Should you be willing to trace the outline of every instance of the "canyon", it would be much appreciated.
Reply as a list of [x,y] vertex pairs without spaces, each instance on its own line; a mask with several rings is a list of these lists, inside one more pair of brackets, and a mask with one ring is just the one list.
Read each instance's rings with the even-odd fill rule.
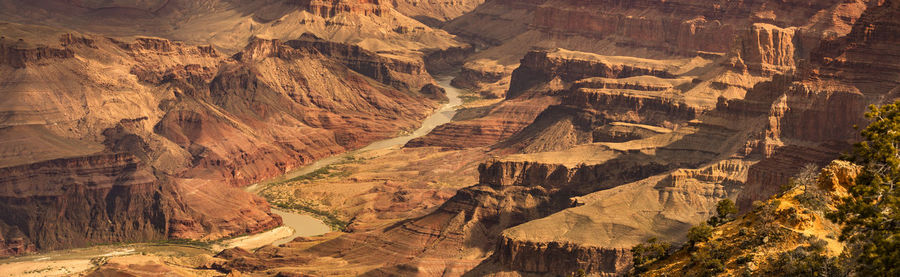
[[900,3],[895,0],[685,1],[462,0],[166,1],[49,1],[0,1],[0,138],[0,256],[19,256],[100,244],[175,241],[213,242],[244,235],[256,236],[283,225],[282,212],[313,216],[332,228],[331,232],[248,247],[174,257],[159,250],[142,259],[123,257],[90,268],[83,274],[139,274],[132,263],[177,275],[250,275],[566,276],[581,272],[593,276],[621,276],[632,270],[632,247],[652,237],[680,245],[689,229],[715,215],[716,202],[733,199],[743,214],[773,195],[807,166],[826,166],[860,139],[853,126],[864,126],[866,107],[900,100]]

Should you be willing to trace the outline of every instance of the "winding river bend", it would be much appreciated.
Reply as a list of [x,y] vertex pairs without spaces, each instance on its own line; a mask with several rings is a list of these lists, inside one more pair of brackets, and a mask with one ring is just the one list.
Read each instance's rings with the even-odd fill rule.
[[[369,151],[385,149],[406,144],[410,140],[426,135],[435,128],[440,125],[450,122],[456,113],[456,107],[462,104],[462,99],[460,98],[461,90],[451,85],[452,76],[442,75],[435,78],[437,82],[446,92],[449,102],[443,105],[431,115],[424,120],[420,128],[407,135],[374,142],[363,148],[319,160],[309,165],[294,170],[274,179],[246,187],[246,191],[257,194],[271,184],[304,175],[341,161],[350,156]],[[274,212],[283,218],[283,226],[292,229],[292,235],[276,240],[272,244],[276,245],[288,242],[297,237],[322,235],[331,231],[330,227],[320,220],[309,215],[273,208]],[[266,233],[254,235],[242,240],[252,239],[256,236],[262,236],[271,235]]]

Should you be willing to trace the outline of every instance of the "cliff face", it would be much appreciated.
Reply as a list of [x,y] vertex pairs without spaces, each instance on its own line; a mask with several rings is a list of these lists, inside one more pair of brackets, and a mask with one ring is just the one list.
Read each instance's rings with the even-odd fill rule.
[[604,189],[657,174],[667,169],[668,165],[658,161],[639,163],[633,162],[626,158],[620,158],[610,160],[600,164],[582,165],[572,167],[560,164],[536,162],[532,161],[501,161],[483,164],[479,166],[479,183],[497,188],[508,186],[539,186],[547,188],[562,188],[566,187],[578,191],[592,191]]
[[357,72],[387,85],[393,86],[399,89],[417,90],[432,82],[431,78],[425,68],[425,63],[421,61],[396,58],[387,58],[357,46],[327,41],[306,34],[299,39],[284,42],[292,47],[301,49],[306,48],[316,49],[319,53],[339,61],[346,66]]
[[378,0],[302,0],[296,2],[296,4],[302,6],[311,13],[326,18],[332,17],[344,13],[351,13],[366,16],[379,16],[385,12],[382,1]]
[[[477,89],[480,83],[495,83],[501,81],[507,75],[502,66],[493,66],[474,63],[468,63],[463,65],[458,75],[453,79],[452,84],[457,87],[467,89]],[[500,95],[484,95],[491,98],[496,98]]]
[[23,42],[15,42],[3,37],[0,41],[0,65],[7,65],[16,68],[24,68],[26,64],[41,63],[46,63],[56,59],[65,59],[74,57],[74,53],[70,50],[66,49],[51,48],[46,46],[31,48]]
[[[712,12],[694,4],[673,2],[659,3],[655,1],[642,1],[625,3],[616,1],[588,1],[588,3],[580,3],[573,1],[549,1],[535,10],[533,25],[536,29],[558,36],[575,35],[596,37],[621,36],[641,47],[666,48],[676,51],[698,51],[725,52],[736,28],[725,24],[721,21],[703,16]],[[668,16],[646,16],[628,17],[626,13],[648,9],[655,11],[675,10]],[[598,7],[606,7],[609,12],[594,12],[577,8],[585,4]]]
[[[195,162],[201,170],[196,173],[214,171],[237,184],[246,184],[262,178],[275,176],[286,170],[322,157],[362,146],[370,142],[393,135],[402,130],[409,130],[437,104],[422,96],[376,82],[369,83],[366,73],[398,87],[413,86],[428,75],[413,75],[402,72],[425,73],[422,68],[403,63],[398,68],[390,67],[396,63],[371,56],[372,60],[355,59],[366,55],[349,55],[334,48],[324,48],[329,44],[256,40],[235,57],[235,62],[223,64],[219,72],[208,84],[209,98],[205,100],[239,118],[245,126],[229,124],[230,119],[219,116],[212,110],[198,109],[188,100],[172,106],[170,111],[155,127],[155,131],[202,157]],[[212,139],[216,135],[234,135],[242,139],[228,143]],[[251,126],[281,126],[251,133],[246,129]],[[323,78],[310,69],[329,73]],[[399,75],[414,76],[401,81],[395,78]],[[323,53],[317,47],[336,51]]]
[[[187,210],[171,184],[158,181],[134,157],[123,154],[106,154],[84,157],[60,159],[0,169],[3,177],[0,181],[2,203],[4,232],[12,243],[31,245],[6,254],[20,254],[25,250],[40,249],[44,250],[79,247],[100,243],[164,240],[175,230],[203,233],[199,223],[187,214]],[[8,234],[19,234],[12,238]]]
[[796,30],[792,28],[780,28],[773,25],[762,23],[758,23],[753,25],[741,36],[740,51],[739,56],[746,65],[749,70],[762,73],[784,72],[795,67],[796,59],[795,55],[803,45],[794,45],[800,43],[799,39],[796,35]]
[[671,78],[675,76],[667,71],[673,67],[660,63],[656,64],[640,62],[634,59],[606,58],[585,53],[580,53],[559,49],[552,51],[532,51],[525,55],[517,69],[513,71],[507,98],[514,98],[535,85],[548,82],[555,78],[559,78],[565,82],[572,82],[590,77],[623,78],[646,75],[664,78]]
[[564,275],[571,274],[573,268],[582,269],[586,272],[591,272],[600,276],[618,276],[620,272],[627,271],[631,266],[632,255],[629,249],[608,249],[601,247],[587,247],[575,244],[563,244],[556,242],[527,242],[505,238],[501,238],[496,256],[501,261],[501,265],[527,272],[547,273],[557,275]]
[[2,168],[4,178],[0,181],[3,215],[0,219],[0,231],[6,239],[4,255],[17,255],[40,250],[52,250],[115,242],[159,241],[174,238],[208,239],[262,231],[281,225],[281,217],[268,211],[268,203],[237,189],[207,187],[230,200],[228,204],[212,203],[197,206],[197,200],[210,193],[186,193],[184,183],[152,175],[149,168],[136,158],[127,154],[96,154],[96,155],[65,158]]
[[542,0],[528,0],[520,1],[498,0],[487,0],[469,13],[459,17],[445,24],[442,29],[459,36],[478,45],[498,45],[527,31],[532,21],[532,15],[537,6],[546,1]]
[[[614,154],[606,153],[600,156],[610,158],[613,162],[592,166],[561,165],[552,163],[542,164],[512,161],[499,161],[487,163],[480,168],[481,184],[462,189],[435,210],[426,215],[370,231],[349,233],[311,246],[299,240],[276,249],[258,251],[247,258],[232,258],[225,266],[236,270],[295,272],[288,267],[304,267],[299,271],[335,272],[320,261],[308,261],[309,257],[328,256],[357,265],[359,269],[349,269],[341,272],[348,274],[360,274],[357,270],[372,274],[413,274],[438,275],[451,271],[455,275],[471,270],[485,259],[501,250],[499,236],[504,229],[549,215],[572,205],[569,198],[576,190],[595,190],[602,186],[614,186],[663,171],[665,166],[654,162],[621,164],[614,161]],[[608,254],[622,251],[594,248],[574,248],[569,245],[546,253],[560,253],[570,250],[585,254],[583,262],[606,268],[610,263]],[[529,263],[537,258],[529,254],[545,253],[536,247],[515,248],[516,264]],[[569,265],[560,258],[552,267]],[[628,257],[620,256],[612,264],[627,265],[620,261]],[[292,252],[290,260],[278,258]],[[592,183],[588,180],[605,180],[602,184]]]
[[558,49],[531,51],[522,61],[520,67],[513,72],[507,97],[515,97],[523,93],[553,89],[551,95],[560,102],[548,107],[537,116],[534,122],[498,145],[498,147],[510,148],[527,153],[564,150],[580,144],[613,140],[620,135],[642,138],[641,133],[649,135],[668,132],[695,119],[703,112],[710,109],[703,99],[719,91],[709,91],[693,95],[702,85],[697,76],[690,73],[696,69],[710,67],[709,61],[704,59],[654,60],[602,55]]
[[[653,48],[679,53],[700,51],[724,53],[728,52],[734,36],[742,32],[750,22],[768,23],[783,27],[788,26],[803,26],[810,18],[821,16],[820,12],[838,5],[840,1],[763,1],[738,3],[725,1],[633,1],[627,2],[602,0],[598,1],[547,1],[536,9],[534,19],[534,27],[545,32],[562,36],[576,35],[601,38],[612,37],[633,46]],[[603,8],[598,10],[578,8],[585,6]]]
[[[728,53],[735,38],[751,28],[752,23],[770,24],[782,28],[805,26],[804,39],[811,47],[828,31],[837,31],[838,35],[845,34],[854,20],[865,7],[867,1],[835,1],[831,0],[731,2],[714,0],[708,1],[663,1],[653,0],[624,2],[608,0],[586,1],[553,0],[533,1],[488,1],[468,15],[456,19],[446,27],[452,33],[497,45],[508,42],[541,44],[542,41],[556,41],[558,46],[584,51],[575,46],[581,43],[568,44],[577,40],[600,42],[614,41],[618,47],[644,48],[659,52],[680,55],[693,55],[698,52]],[[505,16],[497,11],[504,9],[517,16]],[[505,30],[506,34],[495,34],[498,30]],[[543,36],[536,36],[529,31],[539,32]],[[810,49],[801,49],[806,54]]]
[[[562,149],[575,144],[595,141],[592,137],[593,130],[607,123],[621,121],[664,126],[669,128],[694,118],[698,113],[707,108],[691,103],[685,103],[675,87],[689,85],[692,76],[680,73],[708,65],[709,61],[701,59],[653,60],[628,57],[607,56],[561,49],[531,51],[522,59],[522,63],[512,74],[505,100],[492,107],[483,116],[473,119],[457,121],[440,126],[424,137],[412,141],[406,146],[437,146],[459,148],[487,146],[501,142],[500,147],[527,147],[535,140],[542,140],[547,144],[557,144],[556,149],[549,145],[536,145],[525,152],[531,152]],[[574,131],[557,130],[554,138],[535,139],[543,130],[564,120],[572,121],[564,125],[574,125]],[[487,78],[497,79],[502,73],[486,74]],[[469,78],[456,78],[453,83],[465,83]],[[475,76],[481,73],[467,73]],[[535,126],[532,131],[528,126]]]
[[900,15],[900,5],[895,1],[885,1],[877,6],[866,9],[852,27],[846,36],[836,39],[826,41],[810,54],[810,61],[820,66],[811,68],[806,74],[811,78],[820,77],[824,79],[838,80],[858,88],[860,92],[867,95],[883,93],[891,90],[898,86],[898,65],[895,59],[888,59],[884,57],[896,57],[899,50],[895,46],[900,39],[897,15]]
[[[827,0],[734,2],[713,0],[709,1],[583,1],[545,0],[541,1],[488,1],[468,15],[454,19],[444,29],[482,45],[483,50],[470,58],[469,63],[488,61],[495,62],[511,70],[516,68],[521,57],[535,48],[562,48],[576,51],[599,53],[611,56],[625,56],[655,59],[701,56],[711,58],[722,56],[733,56],[732,66],[756,75],[784,74],[795,69],[799,59],[807,59],[820,42],[845,35],[871,1],[841,1]],[[488,82],[477,82],[475,77],[463,75],[459,78],[480,91],[491,90],[484,95],[502,95],[507,87]],[[485,69],[472,65],[469,69]]]

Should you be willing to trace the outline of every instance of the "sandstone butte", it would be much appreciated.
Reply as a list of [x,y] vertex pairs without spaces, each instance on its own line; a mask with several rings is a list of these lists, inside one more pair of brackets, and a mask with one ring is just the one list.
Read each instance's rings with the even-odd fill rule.
[[[860,139],[853,125],[864,126],[866,106],[900,99],[900,3],[896,0],[791,0],[787,1],[663,0],[610,1],[540,0],[272,0],[22,1],[0,0],[0,209],[0,256],[15,256],[108,243],[126,243],[183,239],[206,241],[262,232],[282,224],[266,200],[241,189],[319,160],[410,132],[447,99],[435,76],[453,75],[452,85],[468,90],[453,120],[399,147],[359,154],[362,159],[325,169],[343,172],[275,187],[280,196],[325,210],[348,227],[319,237],[301,237],[285,244],[176,258],[154,253],[98,264],[82,274],[102,276],[121,274],[332,276],[378,275],[453,276],[564,276],[581,271],[593,276],[620,276],[632,269],[631,247],[654,236],[680,245],[689,228],[714,216],[716,202],[731,198],[752,219],[753,201],[769,199],[807,164],[826,166]],[[683,269],[676,255],[669,264],[650,269],[650,274]]]

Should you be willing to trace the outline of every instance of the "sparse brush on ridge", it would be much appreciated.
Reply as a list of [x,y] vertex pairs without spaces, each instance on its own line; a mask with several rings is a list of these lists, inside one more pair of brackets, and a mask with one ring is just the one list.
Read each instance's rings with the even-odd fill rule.
[[641,243],[633,247],[631,251],[633,257],[634,273],[642,273],[645,269],[643,266],[653,262],[667,257],[671,248],[671,244],[669,242],[661,241],[658,238],[654,237],[649,239],[645,243]]
[[734,219],[734,217],[738,212],[737,208],[734,202],[730,199],[723,199],[718,202],[716,208],[717,215],[709,219],[706,223],[712,226],[718,226]]
[[757,201],[750,212],[731,223],[721,222],[722,214],[731,210],[724,201],[717,205],[718,215],[690,230],[686,247],[668,257],[646,264],[635,263],[635,274],[651,276],[685,275],[700,276],[717,276],[725,274],[747,276],[900,276],[896,265],[900,264],[900,220],[896,211],[900,208],[900,194],[895,186],[900,180],[900,101],[879,107],[873,107],[866,115],[873,122],[860,132],[864,140],[856,144],[853,152],[843,159],[850,161],[836,161],[822,169],[815,165],[807,165],[783,187],[783,192],[767,201]]

